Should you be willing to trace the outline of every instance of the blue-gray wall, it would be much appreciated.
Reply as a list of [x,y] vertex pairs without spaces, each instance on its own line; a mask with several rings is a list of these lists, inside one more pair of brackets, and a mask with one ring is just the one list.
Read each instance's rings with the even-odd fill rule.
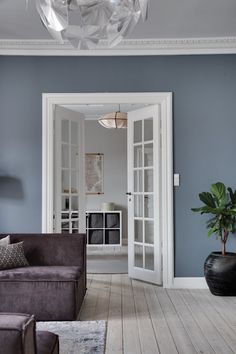
[[[202,263],[211,250],[217,250],[220,246],[216,240],[207,238],[204,222],[206,218],[191,212],[190,207],[200,205],[197,196],[198,192],[208,189],[212,182],[220,180],[236,189],[236,165],[235,161],[236,137],[236,56],[232,55],[216,56],[129,57],[66,57],[0,57],[0,232],[37,232],[41,230],[41,110],[42,92],[77,92],[170,91],[174,92],[174,149],[175,169],[181,176],[181,186],[175,190],[175,230],[176,276],[202,276]],[[229,249],[236,251],[236,241],[229,241]]]

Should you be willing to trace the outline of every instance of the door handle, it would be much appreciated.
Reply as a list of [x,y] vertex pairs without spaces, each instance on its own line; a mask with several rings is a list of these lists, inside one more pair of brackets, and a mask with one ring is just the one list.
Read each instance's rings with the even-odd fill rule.
[[126,196],[127,195],[131,196],[133,194],[130,192],[126,192]]

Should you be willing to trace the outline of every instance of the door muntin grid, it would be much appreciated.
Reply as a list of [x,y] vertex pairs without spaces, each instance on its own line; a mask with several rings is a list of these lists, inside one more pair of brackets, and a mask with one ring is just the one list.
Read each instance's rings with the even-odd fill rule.
[[153,118],[147,118],[134,121],[133,138],[133,184],[134,206],[134,266],[143,269],[154,272],[154,208],[153,204],[154,200],[154,182],[153,178],[154,174],[154,152],[153,129]]
[[61,211],[61,233],[78,233],[79,227],[79,190],[79,183],[78,179],[79,175],[79,123],[71,120],[62,119],[61,128]]

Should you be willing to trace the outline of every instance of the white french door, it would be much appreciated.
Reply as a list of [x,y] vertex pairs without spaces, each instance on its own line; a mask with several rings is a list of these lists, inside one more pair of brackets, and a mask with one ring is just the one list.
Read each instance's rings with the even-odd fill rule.
[[60,107],[55,108],[55,135],[54,154],[55,158],[54,171],[54,232],[61,233],[86,233],[85,198],[85,193],[84,182],[85,178],[84,157],[84,115],[78,112],[74,112]]
[[162,266],[161,221],[161,201],[160,184],[161,169],[160,118],[160,108],[158,104],[133,111],[128,113],[128,191],[127,195],[128,199],[128,245],[129,267],[129,277],[157,284],[162,284]]

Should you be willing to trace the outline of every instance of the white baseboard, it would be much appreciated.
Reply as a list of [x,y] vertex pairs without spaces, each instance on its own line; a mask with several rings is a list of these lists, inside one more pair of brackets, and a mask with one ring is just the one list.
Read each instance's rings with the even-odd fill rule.
[[208,289],[208,287],[206,281],[204,277],[176,277],[175,279],[174,277],[173,288],[180,289]]

